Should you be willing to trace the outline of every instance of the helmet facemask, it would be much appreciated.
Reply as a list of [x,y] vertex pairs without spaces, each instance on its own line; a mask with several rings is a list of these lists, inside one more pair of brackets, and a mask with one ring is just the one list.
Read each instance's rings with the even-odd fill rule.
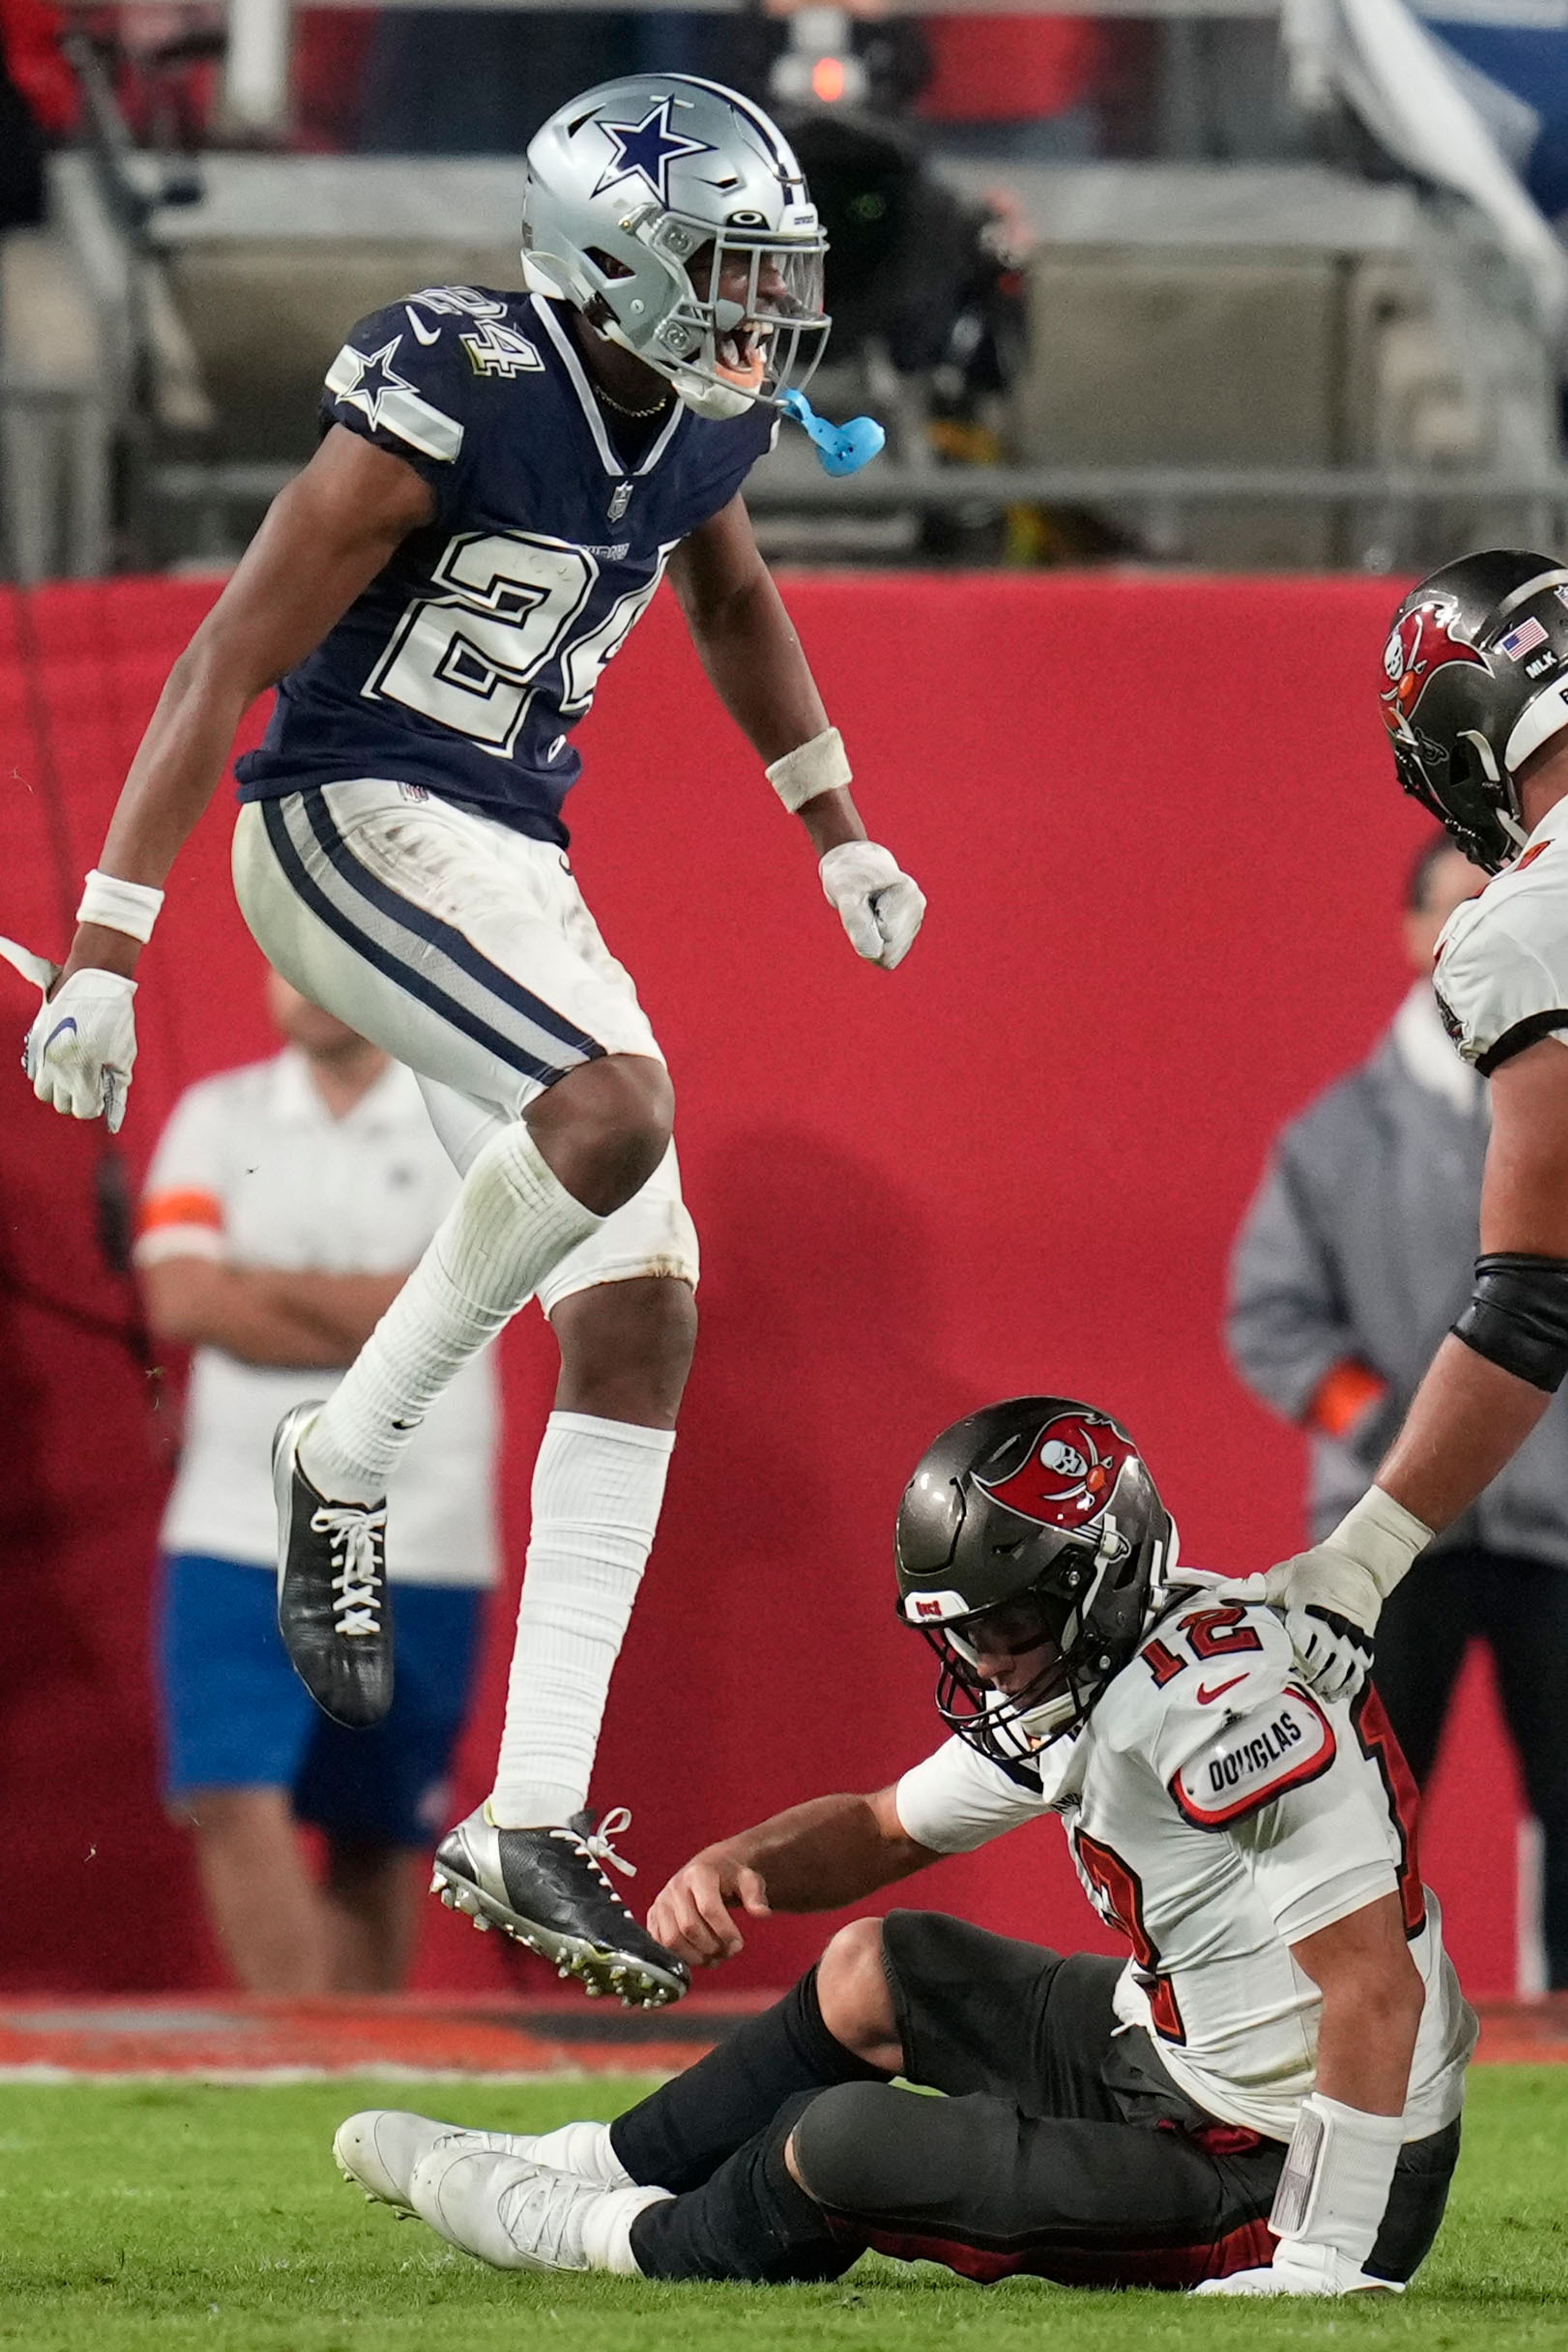
[[[936,1698],[938,1712],[950,1729],[995,1761],[1026,1762],[1082,1723],[1128,1653],[1126,1642],[1108,1640],[1097,1622],[1107,1587],[1132,1562],[1132,1549],[1108,1512],[1097,1544],[1067,1540],[1047,1571],[1027,1591],[968,1616],[920,1627],[941,1661]],[[997,1678],[1005,1660],[1026,1660],[1034,1650],[1039,1653],[1038,1667],[1020,1687],[1004,1691]]]
[[821,234],[771,235],[742,225],[714,230],[699,221],[650,207],[624,226],[664,265],[671,299],[650,335],[631,320],[612,280],[605,294],[602,331],[671,381],[685,404],[705,416],[736,416],[759,400],[773,403],[784,390],[802,390],[816,370],[830,323],[823,306],[823,268],[826,247]]

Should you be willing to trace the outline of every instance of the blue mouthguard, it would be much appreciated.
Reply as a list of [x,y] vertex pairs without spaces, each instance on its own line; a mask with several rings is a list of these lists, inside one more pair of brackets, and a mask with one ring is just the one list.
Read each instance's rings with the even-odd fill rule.
[[885,444],[885,431],[873,418],[860,415],[840,427],[816,415],[802,392],[791,389],[780,395],[777,405],[805,429],[816,449],[821,465],[830,476],[847,476],[858,471],[877,457]]

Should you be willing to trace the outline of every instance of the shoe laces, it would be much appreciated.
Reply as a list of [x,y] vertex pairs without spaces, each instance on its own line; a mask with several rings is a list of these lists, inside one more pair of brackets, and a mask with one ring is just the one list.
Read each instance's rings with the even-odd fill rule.
[[582,2209],[586,2184],[574,2175],[542,2165],[530,2164],[524,2176],[508,2186],[498,2200],[498,2216],[505,2231],[521,2249],[557,2267],[582,2267],[584,2263]]
[[584,1850],[595,1862],[606,1885],[610,1884],[601,1865],[607,1863],[627,1877],[637,1875],[637,1867],[616,1851],[612,1841],[630,1829],[632,1816],[630,1809],[625,1806],[611,1808],[592,1830],[577,1833]]
[[569,1846],[574,1854],[585,1861],[605,1893],[624,1916],[631,1916],[603,1866],[607,1862],[624,1875],[636,1876],[637,1868],[616,1851],[612,1840],[627,1830],[632,1817],[628,1807],[613,1807],[596,1825],[576,1826],[586,1818],[579,1814],[572,1825],[551,1827],[549,1836]]
[[381,1631],[378,1611],[383,1571],[381,1553],[384,1537],[386,1513],[384,1505],[372,1509],[358,1506],[322,1505],[311,1515],[310,1530],[328,1537],[336,1574],[331,1579],[336,1632],[344,1636],[374,1636]]

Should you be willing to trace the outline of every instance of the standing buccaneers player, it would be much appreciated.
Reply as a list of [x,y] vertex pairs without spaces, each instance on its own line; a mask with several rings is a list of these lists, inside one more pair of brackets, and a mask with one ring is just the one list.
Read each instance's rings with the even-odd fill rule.
[[[528,150],[523,294],[449,286],[414,293],[354,327],[329,370],[319,453],[284,493],[166,685],[83,896],[75,942],[26,1043],[36,1092],[72,1116],[121,1120],[135,1051],[132,978],[172,863],[216,788],[241,715],[265,688],[279,689],[264,746],[241,761],[234,882],[247,920],[270,962],[303,993],[414,1069],[464,1183],[447,1220],[329,1402],[286,1416],[273,1449],[280,1519],[279,1624],[299,1671],[326,1711],[349,1725],[377,1720],[391,1699],[390,1602],[383,1563],[387,1491],[408,1438],[459,1367],[532,1296],[550,1317],[562,1351],[560,1385],[533,1477],[531,1538],[493,1795],[437,1851],[437,1884],[480,1924],[502,1926],[599,1990],[650,2003],[678,1997],[688,1979],[613,1895],[602,1864],[616,1859],[584,1807],[609,1680],[655,1531],[695,1328],[696,1235],[679,1193],[668,1070],[628,976],[605,949],[567,866],[563,803],[580,767],[571,734],[668,568],[708,673],[819,859],[821,881],[859,955],[890,970],[914,940],[925,902],[887,850],[868,842],[848,790],[851,770],[751,530],[740,491],[823,340],[822,235],[795,158],[765,114],[716,84],[664,75],[595,89],[552,117]],[[668,793],[679,746],[648,743],[649,790]]]
[[1350,1694],[1366,1677],[1380,1606],[1427,1541],[1469,1507],[1531,1434],[1568,1371],[1568,568],[1545,554],[1497,550],[1470,555],[1432,573],[1401,604],[1384,650],[1382,704],[1401,783],[1440,820],[1458,846],[1497,878],[1452,914],[1439,939],[1434,984],[1457,1047],[1489,1081],[1491,1117],[1472,1297],[1438,1349],[1373,1486],[1324,1542],[1257,1578],[1224,1589],[1282,1604],[1304,1669],[1321,1695]]

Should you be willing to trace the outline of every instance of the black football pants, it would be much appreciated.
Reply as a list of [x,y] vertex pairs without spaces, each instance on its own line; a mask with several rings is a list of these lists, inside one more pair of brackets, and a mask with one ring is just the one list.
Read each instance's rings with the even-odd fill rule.
[[[1121,1964],[1095,1956],[1068,1957],[996,1937],[944,1915],[896,1912],[885,1922],[884,1954],[909,2079],[948,2095],[938,2099],[897,2087],[841,2049],[823,2025],[812,1976],[691,2070],[616,2122],[611,2140],[633,2179],[683,2192],[637,2217],[631,2242],[643,2274],[657,2278],[824,2279],[838,2276],[865,2249],[937,2262],[980,2282],[1026,2272],[1070,2284],[1184,2286],[1269,2261],[1273,2241],[1266,2224],[1284,2157],[1284,2144],[1218,2122],[1176,2090],[1142,2032],[1119,2031],[1110,1999]],[[1407,2149],[1372,2266],[1389,2278],[1407,2278],[1436,2235],[1458,2147],[1458,2127]],[[805,2193],[784,2160],[791,2137]]]

